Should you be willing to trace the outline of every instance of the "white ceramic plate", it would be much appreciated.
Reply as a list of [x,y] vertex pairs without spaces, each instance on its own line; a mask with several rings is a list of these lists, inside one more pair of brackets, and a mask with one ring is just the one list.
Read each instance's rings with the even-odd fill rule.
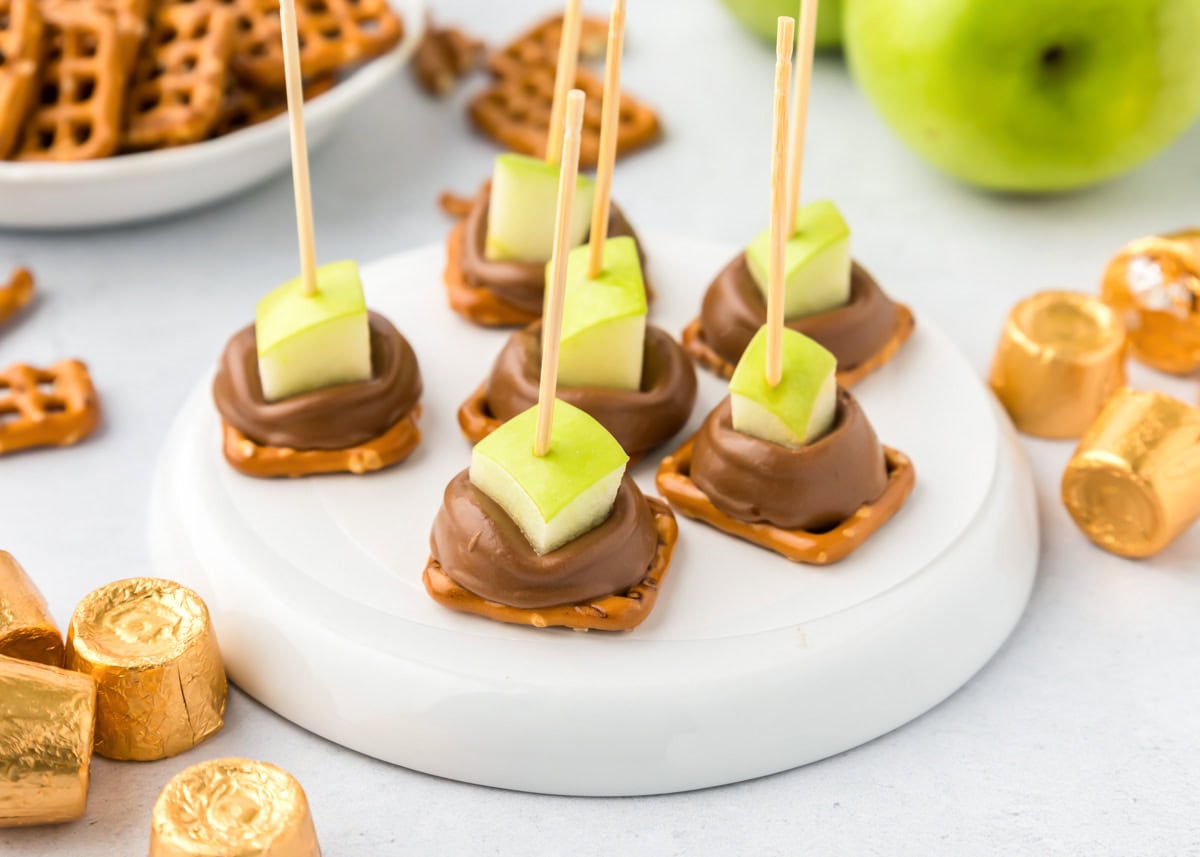
[[[238,475],[223,461],[209,378],[200,380],[166,441],[150,515],[151,554],[157,574],[195,586],[209,604],[230,678],[262,703],[319,735],[379,758],[446,777],[508,788],[567,794],[613,795],[676,791],[747,779],[809,762],[863,743],[923,713],[962,685],[997,649],[1022,613],[1036,568],[1038,535],[1031,481],[1006,419],[955,347],[918,314],[918,330],[894,360],[854,390],[883,440],[911,455],[918,475],[915,491],[900,513],[853,555],[832,568],[802,566],[683,518],[677,551],[654,613],[628,634],[578,633],[503,625],[441,608],[426,595],[421,583],[430,526],[449,478],[469,464],[469,445],[459,434],[454,411],[487,371],[508,332],[475,329],[448,311],[440,278],[445,248],[436,245],[364,267],[368,302],[397,323],[419,355],[424,381],[421,446],[399,467],[371,476],[262,481]],[[651,277],[660,293],[651,320],[673,333],[691,319],[705,283],[734,250],[646,233]],[[703,372],[691,432],[725,393],[726,384]],[[642,487],[652,493],[656,453],[632,471]]]
[[[217,139],[175,148],[74,163],[57,163],[0,161],[0,227],[23,229],[63,229],[112,225],[171,214],[206,205],[248,188],[286,169],[291,161],[286,116],[281,116]],[[363,66],[304,107],[309,148],[319,146],[341,122],[348,112],[372,94],[407,62],[423,35],[425,24],[425,0],[390,0],[404,22],[404,39],[395,49]]]

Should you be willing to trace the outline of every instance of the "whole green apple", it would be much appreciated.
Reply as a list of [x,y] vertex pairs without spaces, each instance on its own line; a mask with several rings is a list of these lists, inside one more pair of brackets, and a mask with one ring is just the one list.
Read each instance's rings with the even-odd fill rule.
[[1039,192],[1076,188],[1113,177],[1150,158],[1178,137],[1200,113],[1200,0],[852,0],[844,17],[845,48],[857,81],[893,129],[923,157],[962,180],[988,188],[1008,191]]
[[[797,17],[801,0],[721,0],[741,24],[763,39],[773,44],[776,37],[777,18],[783,16]],[[818,16],[815,43],[818,48],[827,49],[840,47],[842,40],[841,7],[844,0],[821,0]]]

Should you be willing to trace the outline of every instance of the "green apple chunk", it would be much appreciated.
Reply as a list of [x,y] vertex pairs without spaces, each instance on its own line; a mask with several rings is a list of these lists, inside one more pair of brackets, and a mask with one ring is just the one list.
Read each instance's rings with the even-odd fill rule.
[[609,516],[629,457],[617,442],[590,414],[556,399],[549,452],[540,458],[533,453],[538,410],[537,405],[514,417],[474,447],[469,475],[473,484],[509,514],[538,554],[546,554],[568,543],[602,523]]
[[[817,201],[802,207],[797,211],[795,231],[785,245],[785,286],[784,315],[789,319],[815,314],[844,305],[849,301],[851,276],[850,230],[836,207],[831,201]],[[757,236],[746,249],[749,272],[767,299],[770,236],[768,230]]]
[[558,377],[560,385],[572,387],[600,387],[635,390],[641,387],[647,307],[645,287],[636,242],[632,237],[618,237],[605,240],[602,258],[602,270],[596,279],[588,279],[587,272],[590,244],[577,248],[568,256]]
[[782,344],[782,378],[774,388],[766,380],[767,333],[765,325],[753,338],[740,359],[730,382],[732,420],[734,429],[745,434],[790,447],[800,447],[820,437],[832,427],[836,411],[836,358],[818,343],[800,333],[784,328]]
[[[496,157],[491,187],[485,244],[485,256],[492,261],[515,261],[538,264],[548,261],[552,255],[559,179],[559,168],[540,159],[509,153]],[[578,246],[588,233],[594,193],[594,179],[579,174],[571,215],[570,234],[571,247]]]
[[342,261],[320,267],[317,272],[319,289],[313,296],[305,295],[300,277],[289,281],[271,292],[258,303],[256,318],[256,337],[259,371],[264,398],[275,401],[332,385],[369,380],[372,375],[368,315],[357,265],[354,261]]
[[893,130],[922,157],[958,179],[993,190],[1036,193],[1075,189],[1119,175],[1158,153],[1187,130],[1200,113],[1200,4],[1194,0],[852,0],[844,16],[846,51],[855,80]]

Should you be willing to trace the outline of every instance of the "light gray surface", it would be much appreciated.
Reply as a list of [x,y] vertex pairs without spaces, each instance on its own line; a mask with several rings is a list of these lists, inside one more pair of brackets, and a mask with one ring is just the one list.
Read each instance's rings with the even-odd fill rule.
[[[182,757],[147,765],[95,762],[88,815],[75,825],[0,833],[0,854],[85,856],[144,854],[152,801],[170,776],[189,764],[221,755],[245,755],[280,763],[305,784],[328,856],[567,854],[1178,854],[1199,851],[1200,711],[1200,532],[1196,529],[1152,562],[1130,563],[1095,550],[1075,531],[1057,497],[1070,443],[1026,442],[1036,472],[1045,539],[1041,574],[1027,616],[995,660],[958,694],[913,724],[848,754],[783,775],[706,792],[649,799],[583,800],[512,794],[447,782],[374,762],[304,733],[235,691],[223,734]],[[158,447],[180,401],[235,328],[250,321],[256,298],[295,271],[290,182],[283,178],[216,209],[128,230],[56,236],[0,234],[0,269],[19,261],[36,269],[44,295],[34,310],[0,337],[0,364],[80,356],[90,363],[108,414],[100,434],[76,448],[0,460],[0,546],[13,552],[36,578],[63,624],[85,591],[115,578],[148,573],[144,530],[149,486]],[[805,194],[836,199],[854,230],[855,253],[889,289],[948,330],[982,374],[1007,308],[1020,296],[1050,286],[1094,290],[1108,256],[1131,237],[1196,222],[1200,127],[1148,167],[1097,190],[1044,201],[985,196],[952,184],[914,159],[879,123],[837,59],[822,58],[816,73]],[[668,134],[663,145],[620,164],[615,194],[636,224],[724,241],[744,241],[766,223],[771,52],[734,29],[711,1],[680,4],[632,3],[625,74],[629,89],[660,108]],[[319,254],[365,260],[444,238],[447,226],[433,204],[441,189],[471,190],[489,171],[492,147],[469,134],[459,105],[425,100],[405,77],[378,96],[313,161]],[[445,0],[442,16],[503,37],[514,31],[503,8],[523,7],[520,22],[553,4]],[[1138,371],[1134,380],[1195,401],[1198,385]]]

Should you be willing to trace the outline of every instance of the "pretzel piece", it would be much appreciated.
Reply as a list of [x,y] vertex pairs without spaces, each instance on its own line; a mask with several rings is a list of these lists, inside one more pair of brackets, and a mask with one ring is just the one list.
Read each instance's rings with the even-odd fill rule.
[[32,299],[35,288],[34,280],[31,272],[24,267],[13,270],[7,285],[0,286],[0,325],[12,317]]
[[114,153],[118,148],[126,78],[122,65],[118,26],[114,16],[98,7],[80,3],[54,3],[41,6],[45,20],[39,88],[16,157],[21,160],[45,160],[72,161],[105,157]]
[[15,364],[0,373],[0,455],[41,446],[64,446],[76,443],[89,435],[99,423],[100,405],[86,366],[78,360],[63,360],[46,369],[39,369],[23,364]]
[[846,557],[896,514],[912,491],[915,481],[915,471],[909,458],[897,450],[884,446],[888,480],[883,494],[874,501],[863,505],[842,523],[824,532],[783,529],[764,522],[747,522],[734,518],[717,508],[690,477],[694,439],[693,435],[674,453],[663,460],[656,475],[656,486],[671,506],[685,516],[699,520],[727,533],[773,551],[794,562],[818,565],[832,564]]
[[445,572],[431,555],[423,574],[423,582],[429,595],[440,604],[456,611],[470,613],[500,622],[538,627],[563,627],[581,630],[619,631],[632,629],[641,623],[654,608],[658,593],[669,567],[673,551],[678,538],[678,525],[670,508],[658,498],[646,497],[654,517],[658,540],[656,551],[642,581],[625,592],[585,602],[542,608],[516,608],[486,599],[458,585]]
[[459,29],[448,27],[434,27],[431,22],[414,54],[412,64],[413,74],[419,85],[428,93],[436,97],[448,95],[460,81],[482,64],[485,50],[483,42],[469,36]]
[[466,239],[466,220],[459,220],[452,229],[447,241],[447,262],[444,275],[449,305],[458,314],[479,325],[495,327],[524,326],[540,318],[539,314],[530,313],[505,302],[489,290],[468,284],[464,277],[461,262],[463,243]]
[[167,0],[156,10],[150,39],[138,60],[129,94],[129,118],[123,142],[127,149],[139,150],[191,143],[207,138],[220,117],[235,35],[236,20],[234,13],[211,0]]
[[[912,334],[915,327],[915,318],[907,305],[896,303],[897,317],[893,335],[878,352],[858,365],[848,369],[840,369],[837,373],[837,384],[845,388],[849,388],[891,360]],[[684,350],[702,367],[725,379],[731,378],[736,367],[715,351],[705,340],[700,319],[696,317],[682,332],[681,340]]]
[[[556,67],[562,32],[563,16],[559,13],[538,23],[488,58],[488,67],[494,76],[504,77],[517,73],[530,66],[540,65]],[[581,17],[580,55],[587,59],[603,58],[606,51],[609,22],[606,18]]]
[[[555,72],[553,65],[529,65],[499,78],[470,102],[469,113],[472,120],[482,132],[511,150],[535,157],[544,157],[553,98]],[[617,149],[622,156],[656,141],[661,132],[658,115],[649,107],[622,91],[618,111]],[[587,96],[582,134],[580,164],[589,167],[595,166],[598,158],[603,88],[602,80],[580,68],[575,83]]]
[[37,71],[41,53],[41,42],[43,30],[43,19],[35,0],[0,0],[0,159],[7,157],[17,144],[20,130],[33,100],[37,82]]
[[377,471],[399,463],[409,456],[419,443],[421,435],[417,425],[420,409],[419,405],[380,436],[360,445],[338,450],[302,450],[258,444],[227,423],[222,422],[224,456],[229,464],[245,475],[262,478],[294,477],[343,472],[361,475]]
[[[210,136],[219,137],[268,120],[287,111],[286,92],[281,89],[261,89],[245,83],[231,74],[226,84],[219,116]],[[332,89],[335,82],[332,74],[303,82],[303,93],[306,102]]]
[[[320,77],[383,54],[399,43],[403,35],[403,23],[386,0],[301,0],[297,4],[296,17],[299,34],[301,69],[305,78]],[[278,0],[232,0],[237,11],[239,36],[234,49],[234,71],[238,76],[260,88],[280,88],[285,84]]]

